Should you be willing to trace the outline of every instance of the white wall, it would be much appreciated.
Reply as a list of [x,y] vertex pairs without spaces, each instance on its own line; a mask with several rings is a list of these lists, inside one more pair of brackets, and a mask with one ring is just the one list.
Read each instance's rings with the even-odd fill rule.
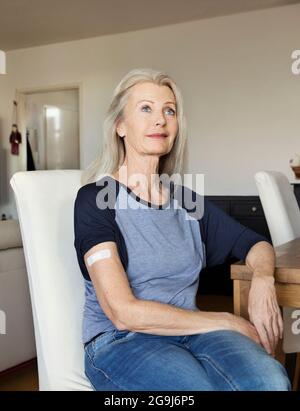
[[[11,122],[11,108],[16,89],[66,85],[73,83],[81,83],[81,167],[85,167],[93,159],[101,144],[103,118],[113,89],[127,71],[136,67],[149,67],[166,70],[177,81],[183,92],[189,128],[189,160],[186,172],[205,173],[206,195],[257,195],[253,174],[259,169],[276,169],[282,171],[293,181],[293,175],[289,168],[289,159],[300,150],[300,77],[291,73],[291,51],[300,48],[300,4],[278,8],[209,19],[151,29],[9,52],[7,56],[7,76],[0,76],[0,126],[2,145],[7,148]],[[19,168],[17,162],[10,162],[10,175]],[[12,209],[11,204],[6,204],[2,209]]]

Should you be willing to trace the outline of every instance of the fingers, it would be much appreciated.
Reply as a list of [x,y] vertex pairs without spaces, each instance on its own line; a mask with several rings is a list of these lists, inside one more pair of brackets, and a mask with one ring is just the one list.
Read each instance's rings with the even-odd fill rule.
[[277,303],[277,301],[274,302],[275,307],[273,307],[274,312],[276,316],[276,325],[278,329],[278,338],[282,339],[283,337],[283,321],[280,308],[279,307]]
[[271,350],[271,353],[269,354],[273,355],[275,351],[275,348],[277,344],[276,339],[276,334],[275,336],[273,325],[276,328],[275,324],[276,320],[275,321],[273,315],[272,317],[268,319],[268,322],[263,324],[264,328],[266,332]]
[[257,344],[261,345],[261,340],[256,328],[253,324],[254,323],[248,322],[250,321],[245,321],[246,329],[246,330],[245,334],[250,338],[256,342]]
[[276,315],[272,317],[272,329],[274,338],[273,353],[274,355],[278,342],[280,336],[280,332],[278,322],[278,316]]
[[272,307],[273,309],[273,314],[271,318],[272,324],[273,333],[275,338],[275,345],[274,350],[275,350],[279,339],[282,339],[283,335],[283,322],[280,309],[277,303],[277,301],[273,301]]
[[271,347],[272,351],[272,355],[275,355],[276,345],[277,347],[279,336],[280,336],[280,332],[278,320],[278,315],[279,314],[275,313],[269,318],[269,320],[267,324],[265,322],[264,326],[265,330],[266,330]]
[[251,337],[257,344],[261,345],[261,341],[258,333],[255,327],[251,324]]
[[260,337],[262,344],[268,353],[275,356],[275,352],[278,342],[279,338],[281,338],[282,329],[283,325],[281,316],[273,315],[267,324],[262,322],[256,325],[258,333]]
[[278,318],[278,323],[280,334],[280,339],[284,338],[283,337],[283,321],[282,316],[280,311],[279,309]]
[[255,304],[250,304],[248,309],[249,313],[250,320],[255,327],[258,333],[261,343],[266,350],[269,354],[274,355],[277,344],[279,338],[282,338],[283,334],[283,322],[280,309],[277,302],[275,292],[264,301],[264,305],[260,302]]
[[272,342],[270,342],[268,333],[265,328],[264,324],[260,321],[256,321],[256,323],[254,324],[258,333],[261,343],[266,350],[269,354],[272,354],[273,351]]
[[278,340],[283,338],[283,321],[280,310],[278,308],[277,316],[276,314],[275,321],[275,326],[277,330],[278,337],[277,338],[277,342],[278,344]]

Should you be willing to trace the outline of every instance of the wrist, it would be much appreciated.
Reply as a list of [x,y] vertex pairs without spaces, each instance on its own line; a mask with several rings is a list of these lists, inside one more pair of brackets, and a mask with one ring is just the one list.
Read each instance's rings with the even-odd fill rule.
[[234,315],[227,312],[214,312],[200,311],[196,313],[199,317],[200,332],[207,332],[219,330],[227,330],[225,329],[234,330],[234,320],[233,322]]
[[252,280],[260,279],[264,281],[271,283],[269,284],[274,284],[275,282],[274,273],[273,269],[272,271],[268,271],[254,270],[253,273]]
[[271,289],[275,287],[275,280],[274,276],[264,276],[261,275],[257,276],[253,276],[252,278],[250,291],[253,289],[257,290],[258,288]]
[[225,329],[230,330],[235,330],[235,315],[227,312],[224,312],[219,314],[222,314],[222,318],[220,318],[221,322]]

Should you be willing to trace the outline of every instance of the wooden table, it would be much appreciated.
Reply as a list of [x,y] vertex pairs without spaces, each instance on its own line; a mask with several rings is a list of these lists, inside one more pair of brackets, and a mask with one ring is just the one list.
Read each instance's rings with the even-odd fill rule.
[[[276,291],[279,305],[281,306],[300,307],[300,238],[298,238],[275,248],[276,258],[275,281]],[[248,305],[248,294],[250,287],[252,276],[252,271],[243,262],[239,262],[231,265],[231,278],[234,282],[234,310],[235,314],[248,318],[248,313],[247,307]]]
[[[278,302],[280,306],[300,308],[300,237],[275,248],[276,257],[275,280],[275,284]],[[250,288],[252,276],[252,271],[248,268],[244,262],[239,262],[231,265],[231,278],[234,282],[234,313],[248,319],[248,296]],[[276,358],[283,363],[285,357],[281,347],[279,346],[276,353]],[[297,376],[297,381],[294,383],[298,385],[299,376]],[[297,369],[299,368],[299,364],[297,364]],[[298,361],[300,356],[298,355]]]

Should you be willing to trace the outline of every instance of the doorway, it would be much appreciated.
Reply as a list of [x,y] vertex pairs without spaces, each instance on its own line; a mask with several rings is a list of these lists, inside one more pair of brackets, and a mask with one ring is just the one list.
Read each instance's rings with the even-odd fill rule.
[[80,169],[80,135],[79,119],[80,115],[79,110],[79,86],[74,88],[55,90],[27,92],[23,94],[22,98],[23,102],[23,128],[26,138],[26,149],[24,146],[24,169],[28,171],[62,169]]

